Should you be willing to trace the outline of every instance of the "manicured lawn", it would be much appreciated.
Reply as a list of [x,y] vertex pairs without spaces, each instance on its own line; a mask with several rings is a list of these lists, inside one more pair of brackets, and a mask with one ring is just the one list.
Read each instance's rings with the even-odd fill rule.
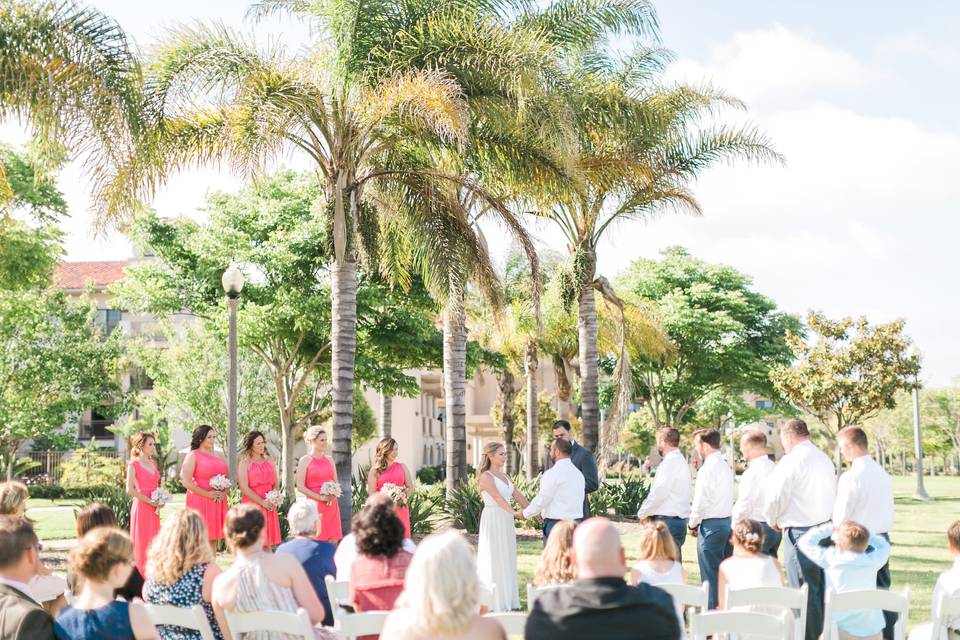
[[[52,500],[48,499],[29,499],[27,505],[27,516],[33,520],[40,540],[51,540],[72,539],[76,537],[76,513],[84,506],[85,501],[73,499]],[[182,508],[185,501],[185,494],[175,494],[170,504],[161,509],[161,521],[165,517],[165,513]]]

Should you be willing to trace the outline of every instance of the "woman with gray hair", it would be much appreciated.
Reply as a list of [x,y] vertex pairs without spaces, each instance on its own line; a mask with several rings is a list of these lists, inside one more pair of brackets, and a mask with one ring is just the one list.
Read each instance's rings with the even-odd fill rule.
[[326,616],[323,622],[324,626],[333,626],[333,619],[331,605],[324,580],[327,575],[336,575],[336,567],[334,561],[334,555],[336,548],[333,544],[314,539],[320,523],[320,516],[315,501],[300,497],[288,510],[287,517],[291,539],[276,548],[276,553],[284,553],[294,556],[302,565],[319,598],[325,607]]
[[380,640],[429,640],[440,638],[447,640],[507,640],[503,629],[496,621],[480,616],[479,588],[480,584],[471,547],[459,533],[451,532],[431,535],[420,544],[406,575],[404,590],[384,625]]

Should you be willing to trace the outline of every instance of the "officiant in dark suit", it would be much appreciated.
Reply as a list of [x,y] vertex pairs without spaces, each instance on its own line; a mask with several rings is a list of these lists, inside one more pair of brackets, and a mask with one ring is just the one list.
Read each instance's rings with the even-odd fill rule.
[[590,511],[588,498],[589,494],[597,490],[599,485],[597,465],[592,453],[572,439],[570,422],[564,420],[556,420],[553,425],[553,440],[564,440],[571,442],[573,450],[570,459],[574,466],[582,473],[585,483],[585,494],[583,508],[584,519],[592,515]]

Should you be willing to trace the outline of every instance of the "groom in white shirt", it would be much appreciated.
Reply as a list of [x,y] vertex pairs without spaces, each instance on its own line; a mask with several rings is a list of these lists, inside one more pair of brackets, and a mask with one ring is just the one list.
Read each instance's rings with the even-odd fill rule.
[[540,483],[540,491],[530,502],[528,507],[522,511],[525,518],[540,514],[544,521],[544,529],[543,533],[544,543],[548,540],[550,532],[555,524],[562,520],[573,520],[579,523],[583,518],[583,506],[585,495],[585,482],[583,474],[574,466],[570,459],[573,450],[571,441],[556,438],[551,447],[551,456],[555,464],[543,474]]

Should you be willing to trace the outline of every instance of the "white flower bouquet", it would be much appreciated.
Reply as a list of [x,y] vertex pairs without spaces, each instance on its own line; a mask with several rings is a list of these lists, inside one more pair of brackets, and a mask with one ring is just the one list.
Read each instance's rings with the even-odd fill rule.
[[319,492],[322,496],[329,497],[340,498],[342,491],[340,484],[331,480],[323,483]]
[[407,505],[407,496],[404,487],[391,483],[385,483],[380,491],[387,495],[394,503],[398,507],[402,507]]
[[226,476],[222,474],[219,474],[212,477],[209,482],[211,488],[216,491],[226,491],[233,487],[233,482]]
[[280,491],[276,490],[268,491],[265,496],[265,500],[270,504],[276,508],[281,507],[283,503],[285,498],[284,494]]
[[172,498],[172,494],[163,487],[159,487],[151,493],[150,498],[151,502],[155,503],[159,507],[166,505]]

